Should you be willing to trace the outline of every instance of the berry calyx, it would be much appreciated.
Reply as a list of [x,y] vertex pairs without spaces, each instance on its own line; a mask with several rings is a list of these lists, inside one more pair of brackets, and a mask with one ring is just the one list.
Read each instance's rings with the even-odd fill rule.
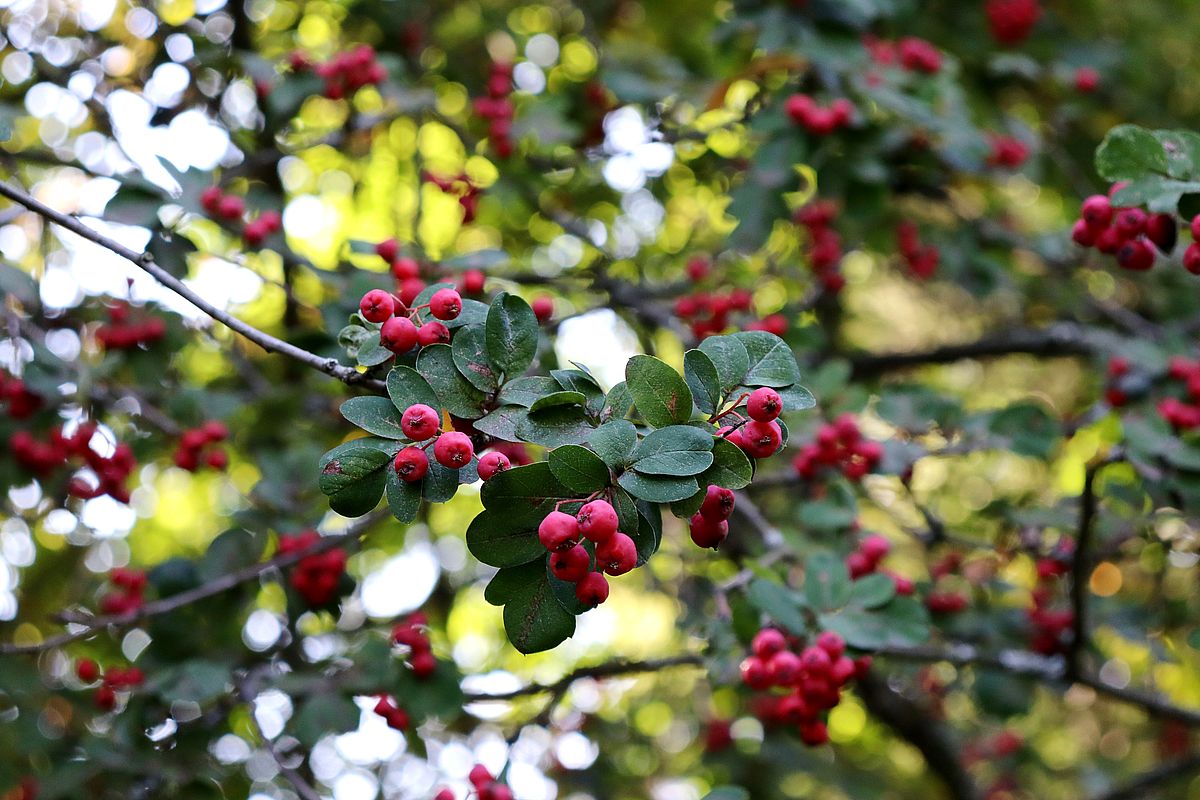
[[470,438],[465,434],[455,431],[450,431],[439,436],[434,446],[434,455],[439,464],[449,469],[459,469],[470,463],[474,456],[474,450]]
[[497,473],[507,470],[511,467],[511,463],[508,457],[499,452],[491,451],[481,456],[477,468],[479,476],[482,480],[486,481],[493,477]]
[[431,315],[440,320],[452,320],[458,317],[462,310],[462,299],[458,292],[449,288],[443,288],[432,294],[429,305]]
[[747,402],[747,412],[751,419],[759,422],[766,423],[776,419],[780,414],[783,407],[782,398],[774,389],[767,387],[761,387],[752,393]]
[[411,483],[421,481],[428,472],[428,458],[424,450],[410,446],[399,451],[394,460],[394,468],[401,480]]
[[426,441],[434,437],[440,429],[441,420],[437,410],[425,404],[415,404],[408,407],[403,413],[401,419],[401,427],[404,434],[410,439],[416,442]]
[[618,517],[615,510],[611,504],[605,500],[594,500],[584,505],[575,516],[579,532],[591,541],[598,543],[605,541],[617,532],[619,524]]
[[579,526],[575,517],[563,512],[552,511],[543,519],[538,528],[539,541],[547,550],[556,551],[567,549],[574,545],[579,535]]

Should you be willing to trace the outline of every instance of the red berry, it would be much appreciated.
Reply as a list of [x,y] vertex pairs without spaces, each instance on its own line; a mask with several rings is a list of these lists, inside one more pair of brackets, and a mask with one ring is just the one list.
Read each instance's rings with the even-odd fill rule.
[[396,239],[392,238],[377,243],[375,247],[375,252],[385,261],[391,263],[395,261],[399,251],[399,244]]
[[566,549],[551,553],[549,561],[550,570],[553,575],[561,580],[573,583],[577,583],[589,573],[591,564],[591,559],[586,548],[579,544],[569,545]]
[[600,572],[589,572],[576,586],[576,596],[580,603],[589,607],[598,606],[607,600],[609,593],[609,587],[607,579]]
[[1191,233],[1194,240],[1200,241],[1200,215],[1196,215],[1190,222],[1189,227]]
[[822,745],[828,742],[829,738],[826,723],[820,719],[804,720],[799,724],[799,732],[801,740],[807,745],[813,747]]
[[1113,210],[1109,198],[1103,195],[1092,195],[1084,200],[1081,207],[1081,217],[1091,228],[1102,229],[1109,225],[1113,216]]
[[223,195],[219,201],[216,208],[217,215],[224,219],[232,221],[241,218],[245,211],[245,203],[241,197],[233,195]]
[[1147,214],[1139,208],[1128,208],[1117,211],[1115,225],[1122,234],[1128,239],[1143,234],[1148,218]]
[[785,686],[793,684],[802,676],[802,665],[798,656],[789,650],[783,650],[776,653],[767,660],[767,667],[772,683],[777,686]]
[[701,513],[697,513],[691,517],[689,525],[690,536],[696,545],[703,548],[718,549],[728,535],[729,525],[727,521],[714,519],[706,516]]
[[454,430],[440,435],[434,445],[434,455],[439,464],[449,469],[458,469],[469,464],[474,456],[474,450],[470,437]]
[[223,193],[220,187],[213,185],[205,188],[201,193],[199,199],[202,208],[210,215],[216,215]]
[[735,505],[735,496],[732,490],[711,484],[707,489],[705,498],[700,508],[699,513],[708,519],[717,521],[726,520],[730,517]]
[[1090,93],[1098,89],[1100,77],[1098,71],[1090,67],[1082,67],[1076,70],[1074,78],[1074,82],[1076,90],[1082,93]]
[[742,449],[753,458],[759,459],[771,456],[778,450],[782,442],[782,433],[777,422],[763,422],[752,420],[742,427]]
[[751,419],[759,422],[766,423],[776,419],[781,413],[783,406],[781,397],[774,389],[767,387],[761,387],[753,392],[750,396],[747,403],[747,412]]
[[824,631],[816,638],[816,646],[824,650],[831,658],[836,659],[840,658],[843,654],[845,650],[845,643],[841,636],[831,631]]
[[408,407],[403,413],[401,419],[401,427],[404,434],[410,439],[417,442],[422,442],[434,437],[439,432],[441,421],[440,416],[437,410],[425,404],[415,404]]
[[545,295],[534,298],[531,304],[532,309],[539,323],[544,324],[552,318],[554,309],[553,299]]
[[455,800],[455,796],[452,790],[448,788],[443,788],[438,791],[433,800]]
[[596,565],[609,575],[618,576],[629,572],[636,567],[638,555],[636,546],[632,538],[623,533],[616,532],[596,545]]
[[1183,265],[1187,271],[1193,274],[1200,275],[1200,242],[1194,242],[1185,249],[1182,260]]
[[760,690],[770,688],[772,681],[770,670],[766,662],[759,657],[752,656],[741,661],[740,672],[743,683],[751,689]]
[[1145,224],[1145,235],[1162,253],[1168,254],[1174,249],[1177,239],[1177,227],[1173,216],[1165,213],[1150,215]]
[[420,266],[418,262],[411,258],[403,257],[391,259],[391,271],[396,280],[402,283],[419,279],[420,273]]
[[102,685],[96,689],[93,695],[93,701],[96,707],[103,711],[110,711],[116,706],[116,697],[115,690],[111,687],[107,685]]
[[1146,271],[1153,267],[1155,257],[1153,249],[1144,239],[1136,239],[1125,242],[1117,252],[1117,261],[1122,268],[1134,271]]
[[100,675],[100,670],[96,662],[90,659],[81,659],[76,666],[76,674],[79,679],[85,683],[91,683],[97,680]]
[[494,781],[493,775],[481,764],[476,764],[469,772],[468,779],[475,789],[478,790]]
[[615,510],[611,504],[605,500],[595,500],[584,505],[576,515],[579,532],[591,541],[599,543],[605,541],[617,532],[619,524],[618,517]]
[[382,323],[392,318],[395,308],[395,300],[391,294],[381,289],[375,289],[368,292],[362,297],[359,307],[361,315],[370,322],[377,323]]
[[413,483],[420,481],[424,478],[428,470],[428,458],[423,449],[409,446],[399,451],[394,460],[394,467],[400,478],[406,482]]
[[210,442],[219,442],[225,440],[229,435],[228,427],[222,422],[215,420],[211,420],[204,422],[200,429],[204,437]]
[[458,292],[449,288],[443,288],[434,293],[430,300],[430,313],[436,318],[442,320],[452,320],[458,317],[462,309],[462,299]]
[[484,290],[486,277],[482,271],[474,269],[464,271],[460,285],[460,289],[462,293],[473,295],[481,294]]
[[754,637],[751,644],[752,651],[756,657],[765,661],[775,654],[787,648],[787,640],[785,636],[780,630],[773,628],[762,628]]
[[811,646],[804,649],[800,655],[801,665],[809,677],[823,677],[829,674],[833,661],[829,652],[818,646]]
[[579,534],[579,526],[575,517],[560,511],[552,511],[543,519],[538,528],[539,541],[547,550],[556,551],[568,549],[577,541]]
[[422,679],[429,677],[435,672],[437,665],[437,659],[426,649],[414,653],[410,659],[410,664],[413,670],[415,677]]
[[1071,237],[1074,242],[1082,247],[1091,247],[1096,244],[1097,234],[1097,230],[1087,224],[1086,220],[1081,219],[1076,221],[1072,229]]
[[1108,254],[1115,254],[1120,248],[1126,239],[1119,229],[1114,226],[1103,229],[1097,236],[1095,242],[1095,246],[1101,253]]
[[417,341],[421,347],[426,347],[437,343],[448,344],[451,339],[449,330],[445,325],[437,321],[429,321],[421,325],[417,332]]
[[408,353],[419,341],[419,331],[411,320],[405,317],[392,317],[384,322],[380,331],[380,345],[397,355]]
[[479,460],[477,469],[480,479],[486,481],[499,472],[507,470],[511,467],[511,463],[508,457],[499,452],[491,451],[481,456]]
[[889,554],[891,546],[890,542],[883,536],[877,534],[873,534],[864,538],[859,546],[859,550],[872,564],[876,564]]

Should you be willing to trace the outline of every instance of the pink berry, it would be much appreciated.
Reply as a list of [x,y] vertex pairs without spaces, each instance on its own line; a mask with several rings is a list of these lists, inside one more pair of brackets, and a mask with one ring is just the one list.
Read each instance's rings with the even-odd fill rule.
[[420,273],[420,265],[416,260],[406,257],[391,259],[391,271],[393,275],[398,281],[403,282],[418,280]]
[[1091,247],[1096,244],[1097,234],[1097,230],[1087,224],[1086,220],[1081,219],[1076,221],[1072,229],[1071,236],[1072,240],[1081,247]]
[[532,301],[531,306],[539,323],[544,324],[552,318],[554,309],[553,301],[550,297],[542,295],[536,298]]
[[399,251],[399,244],[396,239],[392,238],[377,243],[375,247],[375,252],[385,261],[391,263],[396,259]]
[[405,435],[410,439],[417,442],[425,441],[433,437],[439,430],[441,421],[437,410],[425,404],[415,404],[408,407],[401,416],[401,428]]
[[1113,210],[1109,198],[1103,195],[1092,195],[1084,200],[1081,207],[1081,217],[1091,228],[1102,229],[1109,225],[1113,216]]
[[233,195],[226,195],[221,197],[216,208],[217,215],[226,220],[233,221],[241,218],[245,211],[245,203],[241,197]]
[[716,521],[727,520],[732,514],[735,504],[735,496],[732,490],[711,484],[707,489],[705,498],[698,512],[707,519]]
[[543,519],[538,528],[539,541],[547,550],[554,551],[564,550],[573,546],[579,535],[579,527],[575,517],[569,514],[558,511],[552,511]]
[[627,534],[616,532],[596,545],[596,556],[597,566],[609,575],[617,576],[630,572],[636,565],[638,556],[636,546],[632,539]]
[[1122,268],[1133,271],[1145,271],[1152,268],[1155,260],[1154,251],[1146,241],[1141,239],[1135,239],[1125,242],[1117,252],[1118,263]]
[[430,300],[430,313],[439,320],[452,320],[458,317],[462,309],[462,299],[458,292],[449,288],[443,288],[434,293]]
[[836,659],[842,656],[845,650],[845,643],[841,636],[831,631],[824,631],[816,638],[816,645],[828,653],[831,658]]
[[393,317],[384,321],[380,331],[380,345],[397,355],[405,354],[418,344],[419,333],[413,322],[405,317]]
[[750,456],[757,459],[765,458],[774,454],[779,448],[782,442],[782,433],[777,422],[763,422],[752,420],[741,428],[742,433],[743,449]]
[[551,553],[549,561],[550,570],[553,575],[561,580],[573,583],[578,583],[590,572],[591,559],[586,548],[579,544],[574,544],[563,550],[559,550]]
[[754,655],[765,661],[775,654],[787,649],[787,640],[782,632],[774,628],[762,628],[754,637],[751,644],[751,648]]
[[499,472],[507,470],[511,467],[510,459],[501,452],[491,451],[480,457],[477,469],[481,480],[487,481]]
[[751,419],[759,422],[766,423],[776,419],[782,411],[782,400],[779,394],[774,389],[767,387],[761,387],[753,392],[750,396],[747,403],[747,412]]
[[481,764],[476,764],[469,772],[468,779],[474,787],[478,790],[494,781],[493,775]]
[[381,289],[375,289],[365,293],[360,302],[359,309],[362,316],[370,322],[377,323],[382,323],[392,318],[395,308],[395,300],[391,294]]
[[766,661],[772,684],[779,686],[786,686],[792,684],[801,677],[802,665],[798,656],[789,650],[783,650],[776,653]]
[[460,285],[460,291],[465,294],[474,295],[480,294],[484,291],[485,283],[485,275],[481,270],[472,269],[464,271]]
[[414,483],[422,480],[428,472],[428,458],[424,450],[416,447],[406,447],[398,452],[394,461],[394,467],[399,477],[405,482]]
[[474,456],[473,446],[469,437],[461,432],[451,431],[440,435],[434,445],[434,455],[439,464],[449,469],[458,469],[469,464]]
[[417,341],[421,347],[427,347],[431,345],[440,343],[444,344],[448,344],[451,339],[450,333],[447,327],[439,321],[429,321],[421,325],[417,332]]
[[743,683],[751,689],[760,690],[769,688],[772,682],[770,670],[766,662],[759,657],[752,656],[741,661],[740,672]]
[[589,607],[598,606],[607,600],[609,593],[609,585],[607,579],[599,572],[589,572],[576,586],[576,596],[580,603]]
[[1200,275],[1200,242],[1194,242],[1185,249],[1182,260],[1184,268],[1189,272],[1196,275]]
[[872,564],[876,564],[885,557],[887,556],[891,548],[890,542],[883,536],[877,534],[873,534],[864,538],[859,546],[859,550]]
[[728,535],[729,526],[727,521],[713,519],[701,513],[697,513],[690,518],[689,527],[689,532],[693,541],[697,546],[714,550],[720,547]]
[[614,508],[605,500],[594,500],[584,505],[576,515],[579,530],[585,537],[594,542],[603,542],[617,532],[619,524],[618,517]]

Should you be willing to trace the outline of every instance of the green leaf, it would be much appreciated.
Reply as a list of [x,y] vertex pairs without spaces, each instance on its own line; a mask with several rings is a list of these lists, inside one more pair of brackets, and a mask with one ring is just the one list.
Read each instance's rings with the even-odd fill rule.
[[337,447],[323,455],[319,463],[319,486],[322,492],[329,497],[330,507],[339,514],[350,517],[362,516],[372,510],[379,501],[384,491],[386,478],[385,468],[391,461],[397,446],[390,442],[384,443],[394,449],[390,452],[379,444],[379,440],[357,439]]
[[495,370],[507,377],[518,377],[530,366],[537,351],[539,330],[536,317],[527,303],[519,297],[502,292],[493,298],[486,320],[486,341],[488,358]]
[[157,676],[151,687],[166,703],[185,702],[205,704],[217,699],[226,693],[231,680],[230,667],[217,661],[198,659],[171,666]]
[[845,606],[850,599],[852,590],[848,573],[842,560],[830,553],[819,552],[809,556],[806,562],[804,588],[805,597],[811,607],[820,611],[829,611]]
[[662,477],[646,475],[633,471],[627,471],[619,477],[618,483],[634,497],[654,503],[668,503],[688,498],[694,495],[699,487],[694,477]]
[[376,343],[363,345],[357,352],[356,361],[359,366],[372,367],[383,364],[393,358],[394,354],[389,350]]
[[302,703],[292,725],[293,733],[300,742],[308,748],[313,747],[323,736],[344,733],[357,727],[360,714],[357,705],[350,699],[331,691],[326,691],[311,696]]
[[652,427],[658,428],[677,423],[687,422],[691,417],[693,406],[691,393],[684,379],[668,364],[652,356],[635,355],[626,364],[626,383],[639,414]]
[[638,566],[643,565],[660,548],[662,537],[662,517],[659,505],[637,500],[638,522],[635,534],[630,534],[634,541],[638,552]]
[[917,646],[928,641],[930,631],[927,613],[922,605],[913,598],[900,596],[895,598],[883,608],[872,611],[850,608],[834,613],[821,615],[820,623],[823,628],[840,634],[850,646],[869,650],[889,646]]
[[637,431],[634,425],[626,420],[619,419],[608,422],[593,430],[588,436],[588,443],[605,464],[614,469],[626,465],[630,460],[638,441]]
[[816,407],[817,402],[815,396],[806,388],[798,384],[794,384],[791,386],[778,388],[777,391],[783,403],[783,409],[790,412],[806,410]]
[[755,578],[750,584],[747,590],[747,600],[773,621],[796,635],[803,635],[806,631],[806,622],[803,612],[805,605],[804,600],[796,593],[786,587],[764,578]]
[[498,509],[485,509],[472,520],[466,532],[466,541],[471,554],[482,563],[503,568],[525,564],[543,557],[547,552],[538,539],[537,528],[541,521],[551,509],[544,504],[535,507],[514,505]]
[[653,431],[643,438],[634,450],[632,458],[635,461],[658,455],[689,451],[698,452],[706,452],[712,449],[715,439],[710,430],[688,425],[672,425]]
[[388,398],[373,396],[361,396],[348,399],[340,406],[340,412],[345,419],[360,428],[372,434],[392,439],[408,439],[401,427],[401,414]]
[[1185,130],[1160,130],[1152,133],[1163,146],[1168,165],[1168,171],[1172,178],[1191,179],[1200,176],[1200,134]]
[[399,522],[408,523],[415,519],[420,506],[421,498],[421,483],[411,483],[402,480],[394,468],[385,468],[386,482],[386,497],[390,512]]
[[544,376],[516,377],[505,383],[500,392],[497,399],[502,404],[513,404],[529,408],[543,396],[561,391],[561,385],[552,378]]
[[522,421],[527,417],[528,410],[518,405],[504,405],[472,423],[476,430],[502,440],[512,442],[520,441],[517,431]]
[[1113,197],[1113,203],[1121,207],[1144,206],[1155,212],[1174,212],[1182,195],[1200,192],[1200,182],[1176,180],[1157,175],[1150,175],[1131,182],[1118,191]]
[[749,368],[740,382],[750,387],[784,387],[792,385],[800,381],[799,368],[790,347],[779,337],[765,331],[743,331],[731,335],[745,346],[749,361]]
[[421,483],[421,491],[426,500],[433,503],[447,502],[455,495],[461,482],[460,473],[464,472],[478,474],[473,472],[478,462],[473,459],[471,464],[460,469],[452,469],[443,466],[434,459],[430,458],[427,474]]
[[537,579],[538,574],[545,571],[547,556],[543,548],[541,560],[536,563],[526,563],[518,566],[501,568],[491,579],[484,591],[484,599],[490,604],[496,606],[503,606],[513,598],[524,585]]
[[555,478],[547,462],[538,462],[528,465],[515,467],[497,474],[483,484],[481,491],[481,499],[485,508],[498,510],[508,506],[525,504],[524,507],[533,508],[548,500],[557,500],[573,499],[576,495]]
[[625,381],[621,381],[612,387],[606,395],[602,412],[607,416],[613,419],[623,419],[628,415],[633,406],[632,396]]
[[600,415],[605,405],[605,394],[599,385],[591,375],[582,369],[575,369],[567,370],[559,369],[550,371],[552,376],[564,390],[581,393],[585,399],[584,403],[591,414]]
[[1169,167],[1163,144],[1149,131],[1135,125],[1121,125],[1110,130],[1096,151],[1095,164],[1097,172],[1108,181],[1135,180],[1153,173],[1169,175]]
[[562,406],[576,406],[583,407],[587,400],[583,393],[575,391],[556,391],[541,397],[531,405],[529,409],[531,413]]
[[386,380],[388,394],[395,407],[402,412],[412,405],[417,404],[423,404],[428,405],[436,409],[441,407],[436,393],[427,381],[415,370],[407,366],[396,366],[389,373]]
[[712,466],[699,476],[702,485],[715,485],[735,490],[748,486],[753,477],[754,467],[744,452],[726,439],[718,438],[714,440],[712,452],[714,459]]
[[477,419],[483,415],[482,406],[485,395],[463,377],[455,366],[451,346],[444,344],[435,344],[422,348],[417,359],[416,369],[425,379],[436,394],[439,401],[435,407],[444,408],[452,415],[466,419]]
[[742,787],[732,786],[721,786],[715,788],[703,797],[702,800],[750,800],[751,796],[750,792]]
[[721,381],[717,368],[710,357],[702,351],[694,349],[686,352],[684,356],[685,379],[691,391],[694,403],[701,412],[708,414],[714,413],[721,399]]
[[877,608],[891,601],[895,595],[895,583],[889,575],[878,573],[872,573],[851,582],[850,603],[859,607],[867,609]]
[[551,448],[569,444],[583,443],[594,428],[585,415],[584,409],[579,406],[559,406],[535,413],[531,413],[517,422],[516,433],[521,440],[542,446]]
[[652,455],[634,462],[632,468],[646,475],[681,476],[693,476],[698,475],[706,470],[714,463],[712,452],[692,451],[676,451]]
[[749,355],[744,344],[734,336],[725,335],[705,338],[699,345],[699,350],[707,355],[717,369],[722,390],[727,392],[740,385],[750,366]]
[[223,532],[210,543],[198,566],[198,572],[201,580],[213,580],[241,568],[258,562],[262,555],[266,540],[261,536],[246,530],[238,528]]
[[546,570],[535,561],[533,566],[538,567],[537,574],[516,586],[504,606],[503,615],[505,630],[509,640],[518,651],[525,654],[540,652],[554,648],[575,633],[576,617],[562,605],[556,597]]
[[589,494],[608,486],[610,479],[608,467],[597,454],[579,445],[568,444],[554,449],[549,454],[548,461],[553,475],[568,489],[584,494]]
[[489,393],[495,391],[498,386],[497,375],[487,359],[485,341],[484,325],[477,323],[462,328],[455,333],[451,345],[453,361],[459,372],[469,383],[482,392]]

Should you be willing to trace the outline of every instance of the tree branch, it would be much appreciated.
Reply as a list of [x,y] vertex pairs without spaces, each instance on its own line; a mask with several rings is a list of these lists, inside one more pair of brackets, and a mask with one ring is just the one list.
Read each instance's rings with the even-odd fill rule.
[[244,679],[238,682],[237,689],[240,699],[249,706],[251,723],[263,746],[273,758],[281,774],[295,790],[302,800],[322,800],[320,793],[296,770],[286,764],[283,756],[267,736],[257,719],[255,705],[256,692],[249,686],[253,676],[249,675]]
[[279,554],[272,558],[223,575],[186,591],[146,603],[136,610],[127,613],[98,616],[63,616],[63,622],[82,626],[79,630],[66,632],[33,644],[0,643],[0,655],[23,654],[36,654],[86,638],[104,628],[124,628],[144,619],[161,615],[225,592],[273,570],[286,568],[309,556],[330,550],[360,536],[371,526],[388,515],[386,511],[379,511],[363,517],[338,534],[323,537],[308,548],[285,554]]
[[1147,792],[1162,784],[1200,770],[1200,754],[1193,754],[1165,764],[1146,772],[1127,783],[1093,798],[1093,800],[1144,800],[1148,796]]
[[1070,572],[1070,600],[1073,614],[1071,639],[1066,652],[1066,664],[1068,677],[1078,677],[1081,673],[1080,662],[1088,641],[1087,624],[1087,585],[1091,564],[1089,552],[1096,513],[1095,479],[1100,470],[1108,464],[1113,463],[1113,459],[1106,459],[1087,465],[1080,501],[1079,521]]
[[1085,329],[1075,323],[1061,322],[1044,329],[1021,329],[995,334],[986,335],[972,342],[916,351],[858,355],[850,359],[854,378],[859,379],[874,377],[889,371],[920,366],[952,363],[959,360],[997,357],[1018,354],[1027,354],[1046,357],[1085,355],[1095,350],[1098,345]]
[[572,671],[557,681],[547,684],[531,684],[521,688],[507,692],[491,694],[487,693],[468,693],[464,695],[464,702],[507,701],[523,697],[535,696],[548,693],[559,695],[563,693],[576,681],[589,678],[597,679],[655,672],[666,669],[685,666],[697,667],[703,665],[703,658],[698,654],[686,654],[666,658],[638,661],[612,661],[589,667],[582,667]]
[[279,353],[348,384],[363,386],[382,393],[386,388],[383,382],[368,378],[353,368],[339,364],[336,359],[323,357],[270,335],[215,307],[177,278],[155,263],[150,252],[138,253],[92,229],[76,218],[52,209],[24,192],[0,181],[0,195],[21,205],[42,217],[127,260],[148,273],[166,287],[190,302],[210,317],[257,344],[268,352]]

